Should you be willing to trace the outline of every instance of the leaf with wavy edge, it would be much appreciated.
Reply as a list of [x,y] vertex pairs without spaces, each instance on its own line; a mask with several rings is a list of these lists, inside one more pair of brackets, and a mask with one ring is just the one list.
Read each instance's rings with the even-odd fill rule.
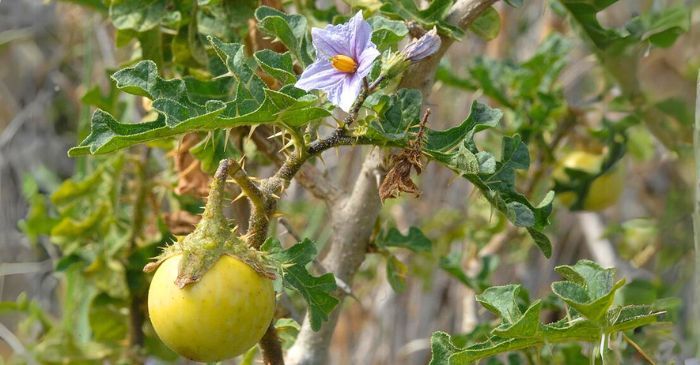
[[[120,90],[135,95],[143,96],[153,100],[153,107],[158,113],[157,120],[140,123],[123,123],[118,121],[108,113],[99,109],[93,114],[91,132],[80,145],[69,150],[69,156],[108,153],[137,144],[196,131],[204,131],[267,123],[278,124],[294,127],[301,126],[313,120],[330,115],[330,111],[316,106],[319,97],[287,85],[277,91],[268,89],[249,66],[242,45],[224,43],[213,37],[208,37],[217,53],[228,69],[228,73],[221,76],[232,79],[235,83],[235,99],[230,101],[220,100],[221,93],[203,104],[193,101],[190,95],[191,87],[197,86],[199,91],[206,90],[206,85],[180,79],[167,80],[160,78],[156,65],[151,61],[142,61],[134,66],[120,70],[112,76]],[[197,93],[196,98],[201,101],[202,95]],[[213,83],[221,83],[217,78]]]

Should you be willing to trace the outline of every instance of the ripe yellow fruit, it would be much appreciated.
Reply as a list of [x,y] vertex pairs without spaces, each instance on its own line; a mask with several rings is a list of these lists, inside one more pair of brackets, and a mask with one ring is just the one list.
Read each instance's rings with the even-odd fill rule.
[[[583,203],[583,209],[590,211],[599,211],[614,205],[618,200],[624,189],[624,170],[619,163],[611,170],[592,181]],[[554,179],[563,183],[569,182],[569,178],[564,169],[566,168],[580,170],[590,174],[596,174],[600,172],[604,157],[605,156],[584,151],[575,151],[565,156],[553,174]],[[572,192],[565,192],[558,194],[559,200],[570,208],[576,200],[576,195]]]
[[244,262],[227,255],[222,256],[200,280],[181,289],[175,285],[181,255],[176,255],[162,262],[155,273],[149,289],[148,304],[150,318],[156,332],[162,341],[172,350],[189,359],[202,362],[214,362],[238,356],[253,346],[260,340],[273,319],[275,308],[275,294],[272,281],[260,275]]

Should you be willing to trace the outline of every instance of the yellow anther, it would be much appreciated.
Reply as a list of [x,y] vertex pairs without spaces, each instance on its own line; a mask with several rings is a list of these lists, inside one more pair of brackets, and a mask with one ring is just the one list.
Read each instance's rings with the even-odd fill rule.
[[331,58],[331,63],[333,67],[339,71],[347,73],[351,73],[357,71],[357,64],[354,59],[348,56],[338,54]]

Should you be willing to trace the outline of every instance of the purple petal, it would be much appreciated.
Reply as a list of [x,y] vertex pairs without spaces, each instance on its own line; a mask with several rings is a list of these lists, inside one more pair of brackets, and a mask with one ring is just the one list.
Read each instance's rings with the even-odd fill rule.
[[365,77],[371,71],[371,67],[374,60],[381,54],[376,48],[372,47],[370,48],[366,48],[361,54],[358,61],[358,68],[355,74],[361,77]]
[[366,48],[376,46],[370,41],[372,30],[370,24],[363,19],[362,11],[358,11],[354,17],[350,19],[348,23],[351,29],[352,38],[350,42],[350,46],[354,52],[350,56],[357,60]]
[[295,87],[308,91],[315,89],[324,90],[338,85],[342,85],[342,81],[347,75],[333,68],[333,67],[327,59],[319,59],[304,70],[299,80],[296,82]]
[[344,80],[342,85],[342,89],[337,101],[331,101],[336,105],[348,113],[360,92],[362,87],[362,81],[363,77],[356,73],[351,75]]
[[325,28],[327,29],[312,28],[312,37],[317,59],[327,59],[339,54],[351,56],[352,51],[349,45],[348,39],[350,38],[349,30],[346,24],[342,24],[335,26],[330,25]]

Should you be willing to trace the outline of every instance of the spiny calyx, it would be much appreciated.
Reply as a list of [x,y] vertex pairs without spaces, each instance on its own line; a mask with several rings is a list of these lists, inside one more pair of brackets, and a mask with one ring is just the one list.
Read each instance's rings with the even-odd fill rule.
[[236,234],[235,229],[229,229],[227,220],[223,213],[224,191],[230,161],[222,160],[211,184],[209,196],[202,217],[195,230],[174,244],[167,247],[155,260],[144,267],[144,271],[149,272],[155,271],[160,264],[168,258],[177,255],[182,255],[175,284],[180,288],[199,281],[204,275],[219,259],[223,255],[231,255],[243,261],[261,275],[271,279],[275,278],[274,272],[261,252],[248,246],[243,239]]

